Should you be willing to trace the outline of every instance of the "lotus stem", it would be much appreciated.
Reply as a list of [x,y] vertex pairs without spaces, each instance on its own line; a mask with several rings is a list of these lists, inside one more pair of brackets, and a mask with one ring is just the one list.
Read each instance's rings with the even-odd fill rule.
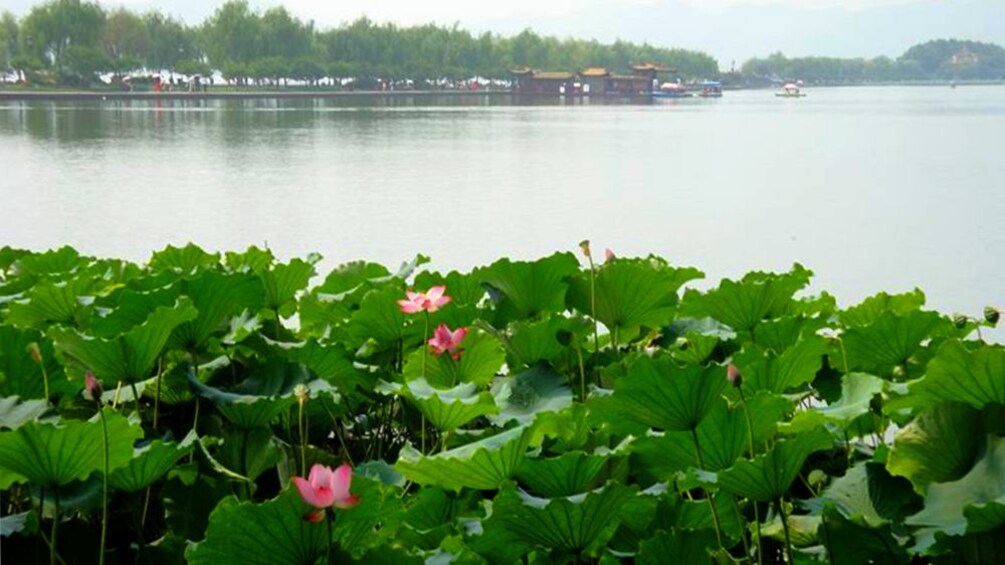
[[790,535],[789,526],[787,522],[787,516],[784,507],[784,502],[782,497],[778,497],[777,503],[782,522],[786,546],[786,555],[787,559],[786,562],[791,564],[794,563]]
[[57,485],[53,490],[54,496],[54,500],[53,521],[51,526],[50,541],[50,565],[56,565],[57,561],[58,533],[58,530],[60,507],[59,489]]
[[[713,497],[706,490],[706,499],[708,500],[710,507],[717,540],[719,546],[724,552],[726,548],[722,542],[721,524],[716,506]],[[695,446],[696,456],[699,469],[704,469],[703,459],[701,453],[700,445],[696,427],[692,427],[691,430],[693,442]]]
[[40,352],[40,357],[39,364],[43,377],[44,394],[47,402],[49,401],[50,395],[49,380],[46,368],[45,367],[44,358],[42,358]]
[[[753,425],[742,386],[736,387],[740,395],[741,401],[741,406],[744,413],[747,424],[748,447],[750,457],[754,457]],[[758,502],[755,500],[751,499],[754,513],[757,554],[758,565],[763,565],[763,549],[761,539],[761,529]]]
[[326,510],[325,512],[327,528],[327,533],[326,556],[325,563],[330,565],[331,561],[331,549],[333,533],[332,534],[333,524],[332,525],[333,520],[332,511]]
[[586,384],[585,369],[581,349],[577,346],[576,350],[579,364],[580,374],[581,401],[584,403],[586,402]]
[[[743,545],[744,553],[747,562],[751,561],[751,551],[750,544],[748,539],[749,533],[745,527],[741,532],[741,541]],[[736,495],[730,497],[738,523],[743,524],[745,521],[740,510]]]
[[158,367],[156,379],[154,412],[153,417],[153,429],[156,434],[158,427],[159,407],[163,369],[163,357],[158,358]]
[[241,474],[249,480],[244,483],[246,496],[249,501],[252,499],[251,487],[250,483],[251,479],[248,475],[247,450],[249,434],[249,430],[245,428],[242,432],[241,453],[240,451],[241,461]]
[[140,404],[140,397],[137,391],[136,387],[135,382],[130,382],[129,384],[133,395],[133,399],[137,415],[138,415],[142,422],[142,414]]
[[599,355],[599,323],[596,316],[596,270],[595,265],[592,259],[592,255],[587,255],[590,268],[591,288],[591,316],[593,320],[594,332],[594,342],[595,346],[594,355],[594,367],[596,367],[597,356]]
[[306,455],[307,439],[305,435],[304,412],[304,405],[301,401],[298,405],[298,429],[300,441],[301,458],[301,475],[306,476],[307,473],[306,468]]
[[103,474],[102,513],[101,532],[99,550],[99,565],[104,565],[105,561],[105,551],[107,538],[108,516],[108,477],[110,470],[110,465],[109,442],[106,418],[101,404],[100,395],[97,400],[98,405],[103,434],[103,451],[104,461]]
[[[428,354],[429,324],[429,313],[427,309],[424,313],[424,334],[422,345],[422,349],[423,353],[422,358],[422,378],[426,381],[427,359]],[[421,427],[420,431],[421,441],[421,453],[425,456],[426,450],[426,421],[425,414],[420,411],[421,417]]]

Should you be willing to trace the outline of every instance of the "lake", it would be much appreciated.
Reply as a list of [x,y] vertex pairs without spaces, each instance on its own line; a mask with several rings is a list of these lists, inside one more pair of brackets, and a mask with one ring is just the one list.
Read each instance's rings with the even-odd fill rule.
[[0,244],[39,249],[71,244],[86,253],[142,260],[164,245],[193,242],[214,251],[266,244],[283,258],[315,251],[325,255],[324,268],[359,257],[395,265],[419,252],[433,256],[433,269],[468,268],[502,257],[529,258],[575,247],[585,237],[622,255],[659,254],[675,263],[700,267],[713,282],[752,270],[785,270],[798,261],[817,272],[813,288],[830,290],[846,306],[878,291],[925,290],[934,309],[978,315],[987,303],[1005,307],[1005,86],[877,87],[809,89],[806,99],[776,99],[770,91],[727,92],[723,99],[637,105],[537,103],[531,106],[448,101],[418,105],[406,99],[360,106],[337,100],[159,102],[0,102]]

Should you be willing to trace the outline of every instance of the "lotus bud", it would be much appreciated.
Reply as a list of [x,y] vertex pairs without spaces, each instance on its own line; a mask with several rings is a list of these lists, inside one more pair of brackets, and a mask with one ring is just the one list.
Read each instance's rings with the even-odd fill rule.
[[84,394],[85,398],[92,401],[96,401],[100,400],[103,389],[100,381],[96,378],[92,372],[88,371],[85,375],[85,385]]
[[32,342],[27,345],[27,350],[33,362],[37,364],[42,364],[42,357],[41,353],[40,348],[37,342]]
[[727,368],[727,378],[731,385],[738,388],[742,385],[742,375],[739,369],[733,364],[729,364]]
[[301,407],[305,405],[309,401],[310,393],[309,387],[306,385],[301,383],[296,385],[294,389],[294,395],[298,403]]
[[319,523],[323,521],[325,516],[325,510],[316,510],[303,515],[303,521],[311,523]]
[[610,248],[606,248],[605,251],[605,262],[611,261],[617,258],[615,254]]
[[965,315],[961,314],[955,314],[953,317],[953,322],[956,328],[962,329],[967,326],[968,319]]
[[590,240],[582,240],[579,244],[582,254],[587,258],[591,258]]
[[992,325],[997,325],[1000,319],[1001,311],[993,307],[989,306],[984,308],[984,317],[987,322]]

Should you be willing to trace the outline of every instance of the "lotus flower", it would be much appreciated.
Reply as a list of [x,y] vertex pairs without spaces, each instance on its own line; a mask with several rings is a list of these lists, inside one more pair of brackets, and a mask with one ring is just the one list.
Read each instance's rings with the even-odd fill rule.
[[434,332],[434,336],[427,342],[433,349],[434,354],[438,356],[444,353],[450,353],[451,357],[456,361],[461,356],[460,345],[467,333],[467,328],[462,327],[452,331],[444,324],[440,324]]
[[101,384],[92,372],[88,371],[85,375],[85,384],[84,395],[87,399],[92,401],[99,400],[103,391],[103,388]]
[[449,303],[453,299],[445,294],[446,287],[441,285],[432,287],[424,293],[422,292],[406,291],[407,300],[399,300],[398,303],[403,313],[410,314],[425,311],[425,312],[434,313],[441,307]]
[[610,248],[606,248],[605,251],[605,262],[611,261],[617,258],[615,254]]
[[[352,468],[347,464],[343,464],[334,470],[324,465],[316,464],[311,467],[308,480],[298,476],[293,478],[294,483],[305,503],[321,510],[334,506],[343,509],[349,509],[355,506],[359,501],[359,497],[350,494],[350,487],[352,476]],[[320,520],[315,511],[305,517],[309,521]]]

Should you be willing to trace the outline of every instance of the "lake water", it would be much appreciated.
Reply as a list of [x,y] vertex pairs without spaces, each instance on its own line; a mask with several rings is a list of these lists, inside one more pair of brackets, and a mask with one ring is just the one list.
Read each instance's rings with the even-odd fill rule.
[[403,101],[355,108],[333,100],[84,103],[0,102],[0,243],[38,249],[70,243],[86,253],[142,260],[164,245],[194,242],[216,251],[266,243],[282,257],[316,251],[326,256],[324,267],[360,257],[393,265],[420,252],[433,256],[433,268],[469,268],[504,255],[523,259],[574,248],[583,237],[623,255],[654,253],[704,270],[712,281],[754,270],[784,270],[797,260],[816,271],[815,289],[828,289],[847,305],[880,290],[925,289],[932,307],[978,315],[985,304],[1005,305],[1005,86],[811,89],[803,100],[776,99],[770,91],[727,92],[724,98],[649,105],[541,104],[531,106],[443,103],[420,106]]

